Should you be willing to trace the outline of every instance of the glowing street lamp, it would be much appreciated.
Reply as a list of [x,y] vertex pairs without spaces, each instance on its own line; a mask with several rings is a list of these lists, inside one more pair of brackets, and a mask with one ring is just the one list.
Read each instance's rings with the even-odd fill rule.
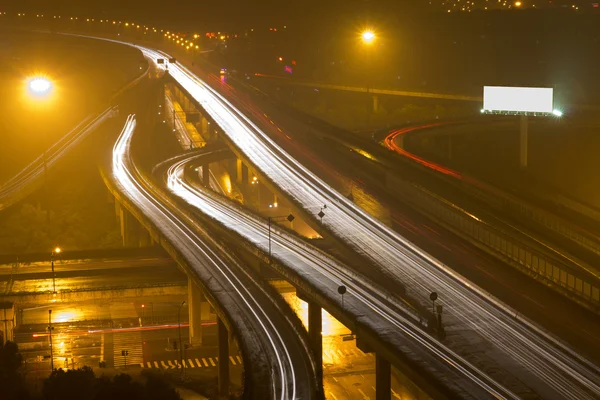
[[30,93],[35,96],[44,96],[48,94],[52,89],[52,82],[48,79],[44,77],[34,77],[29,79],[27,85]]
[[56,294],[55,282],[55,278],[54,259],[55,255],[60,254],[62,250],[61,249],[60,247],[55,247],[51,253],[51,267],[52,271],[53,289],[53,294]]
[[370,44],[371,43],[375,40],[376,36],[374,32],[370,30],[365,30],[361,35],[361,37],[364,43]]
[[367,72],[366,70],[367,80],[366,84],[367,86],[366,90],[367,94],[367,128],[370,124],[371,116],[371,96],[369,95],[370,87],[370,74],[369,74],[371,66],[371,44],[375,41],[376,37],[375,33],[372,30],[368,29],[362,32],[360,37],[364,45],[366,46],[367,58],[366,62],[367,66]]

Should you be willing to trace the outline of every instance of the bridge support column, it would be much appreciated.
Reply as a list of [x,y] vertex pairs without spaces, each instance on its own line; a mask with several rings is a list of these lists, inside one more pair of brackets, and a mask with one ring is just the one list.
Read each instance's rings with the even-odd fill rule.
[[208,120],[203,116],[201,117],[200,126],[201,124],[200,129],[201,135],[205,142],[208,142],[211,137],[209,130],[210,125],[208,124]]
[[389,361],[382,356],[378,353],[376,353],[376,400],[391,400],[391,367]]
[[308,330],[309,340],[316,358],[317,365],[322,365],[322,310],[320,306],[312,301],[308,301]]
[[248,167],[244,164],[242,160],[238,159],[237,158],[236,165],[236,174],[237,182],[243,184],[247,184],[248,182]]
[[149,247],[153,245],[153,241],[151,237],[149,232],[140,224],[139,237],[139,246],[142,247]]
[[188,277],[188,301],[189,323],[189,340],[191,345],[202,345],[203,338],[202,325],[202,306],[205,299],[201,289]]
[[221,318],[218,318],[217,322],[218,326],[218,387],[220,396],[229,396],[229,391],[229,338],[227,329]]
[[210,176],[209,163],[206,163],[202,165],[202,182],[205,187],[209,187],[210,183]]
[[121,235],[123,242],[123,247],[139,247],[141,242],[140,233],[143,229],[139,222],[126,210],[116,201],[116,208],[120,221]]
[[378,112],[379,106],[379,101],[378,96],[374,95],[372,95],[372,112]]
[[528,160],[528,119],[527,115],[522,115],[520,118],[520,149],[519,162],[521,168],[527,168]]

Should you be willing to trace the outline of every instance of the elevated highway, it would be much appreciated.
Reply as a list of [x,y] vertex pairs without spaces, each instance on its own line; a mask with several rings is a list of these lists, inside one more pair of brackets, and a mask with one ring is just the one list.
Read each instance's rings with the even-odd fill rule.
[[[323,204],[328,206],[327,217],[323,219],[323,225],[329,232],[347,242],[356,251],[407,287],[408,295],[426,300],[429,292],[434,288],[443,288],[445,303],[450,306],[452,323],[483,336],[488,345],[499,350],[518,364],[523,362],[527,365],[526,370],[542,381],[538,384],[533,377],[529,382],[546,397],[580,396],[593,398],[599,389],[595,376],[598,369],[565,347],[557,353],[557,342],[527,321],[516,321],[504,306],[414,247],[349,203],[343,196],[336,194],[291,158],[247,117],[226,100],[204,84],[195,80],[186,72],[174,76],[219,124],[227,135],[227,139],[237,154],[272,181],[282,192],[287,193],[291,201],[308,211]],[[584,380],[576,378],[569,383],[573,372]],[[551,378],[558,369],[567,369]],[[565,392],[565,387],[569,387],[569,394]],[[254,117],[252,109],[247,112]]]
[[[244,396],[248,398],[318,398],[320,391],[316,377],[317,367],[309,352],[299,327],[287,318],[282,306],[219,244],[210,236],[202,226],[192,220],[142,175],[131,158],[129,147],[136,125],[134,116],[130,116],[114,148],[111,176],[104,176],[108,186],[118,199],[150,232],[153,239],[167,250],[214,306],[220,318],[219,331],[220,359],[227,359],[227,331],[234,333],[240,340],[245,366],[245,379]],[[221,387],[221,393],[225,394],[228,390]]]
[[[173,77],[203,108],[220,126],[234,152],[255,169],[261,171],[270,182],[288,196],[289,200],[311,216],[313,208],[328,204],[328,213],[322,224],[323,231],[336,237],[375,266],[379,270],[404,284],[410,297],[427,304],[429,292],[434,288],[440,291],[450,309],[449,316],[453,325],[482,337],[487,344],[492,346],[531,375],[536,389],[546,397],[592,398],[598,394],[597,369],[557,342],[546,336],[533,325],[522,321],[515,321],[504,306],[413,246],[401,237],[367,215],[292,159],[262,131],[230,103],[189,73],[185,68],[175,66],[169,70]],[[166,56],[142,49],[147,55],[155,60]]]
[[48,149],[0,187],[0,212],[23,199],[42,186],[44,177],[49,169],[53,167],[62,157],[70,152],[83,140],[109,119],[118,115],[119,110],[114,105],[119,98],[144,79],[147,74],[146,69],[139,76],[119,89],[109,100],[102,110],[96,113],[92,113],[71,130],[64,135],[56,142],[51,145]]
[[[435,398],[517,398],[509,390],[495,382],[473,365],[455,354],[426,332],[426,326],[418,315],[393,294],[386,292],[380,287],[305,241],[278,227],[271,227],[272,259],[268,257],[269,230],[267,221],[200,186],[200,182],[194,182],[195,166],[205,164],[204,157],[215,159],[222,150],[208,150],[180,156],[166,163],[155,172],[163,175],[165,185],[186,203],[196,209],[197,218],[205,220],[220,237],[227,237],[229,246],[254,254],[283,276],[296,287],[301,297],[309,301],[309,334],[316,352],[320,354],[321,330],[321,307],[326,309],[357,335],[359,342],[365,344],[365,348],[374,350],[381,362],[389,361],[427,393]],[[337,289],[343,283],[353,295],[345,297],[343,305]]]

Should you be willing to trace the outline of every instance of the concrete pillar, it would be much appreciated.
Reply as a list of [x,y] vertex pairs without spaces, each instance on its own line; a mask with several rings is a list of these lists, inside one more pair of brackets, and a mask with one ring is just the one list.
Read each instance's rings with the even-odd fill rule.
[[204,296],[200,288],[188,277],[188,302],[189,324],[189,336],[190,344],[195,345],[201,345],[203,337],[202,333],[202,312],[203,302],[205,302]]
[[210,138],[209,127],[208,121],[203,115],[201,118],[201,125],[200,129],[201,135],[204,140],[204,141],[208,142]]
[[391,367],[389,361],[387,360],[378,353],[376,353],[376,400],[391,400]]
[[121,234],[123,242],[123,247],[140,247],[140,232],[142,228],[136,218],[129,212],[122,207],[120,207],[120,216]]
[[244,164],[242,160],[238,159],[237,160],[236,169],[237,175],[236,173],[237,181],[237,182],[243,184],[247,184],[248,182],[248,167]]
[[308,301],[308,333],[310,342],[318,365],[322,365],[322,314],[321,307],[317,304],[311,301]]
[[150,247],[152,244],[152,239],[149,232],[140,224],[139,235],[139,246],[142,247]]
[[218,356],[219,360],[218,365],[218,380],[219,396],[229,396],[229,390],[229,338],[227,329],[221,318],[217,318],[218,330]]
[[378,96],[374,95],[372,95],[372,111],[374,112],[378,112],[379,105]]
[[210,183],[210,176],[209,163],[206,163],[202,165],[202,180],[203,184],[205,187],[209,187]]
[[519,162],[521,168],[526,168],[528,163],[528,117],[524,114],[520,119],[520,149]]

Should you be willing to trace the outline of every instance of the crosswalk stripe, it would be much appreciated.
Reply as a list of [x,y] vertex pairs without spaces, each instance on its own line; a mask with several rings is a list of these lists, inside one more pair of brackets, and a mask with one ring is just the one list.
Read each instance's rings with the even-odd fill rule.
[[[202,359],[196,358],[195,359],[189,358],[190,359],[180,361],[179,359],[173,360],[148,361],[139,364],[144,368],[157,368],[168,369],[191,368],[216,367],[219,361],[219,357],[207,357]],[[229,360],[233,366],[242,365],[242,360],[240,356],[229,356]]]

